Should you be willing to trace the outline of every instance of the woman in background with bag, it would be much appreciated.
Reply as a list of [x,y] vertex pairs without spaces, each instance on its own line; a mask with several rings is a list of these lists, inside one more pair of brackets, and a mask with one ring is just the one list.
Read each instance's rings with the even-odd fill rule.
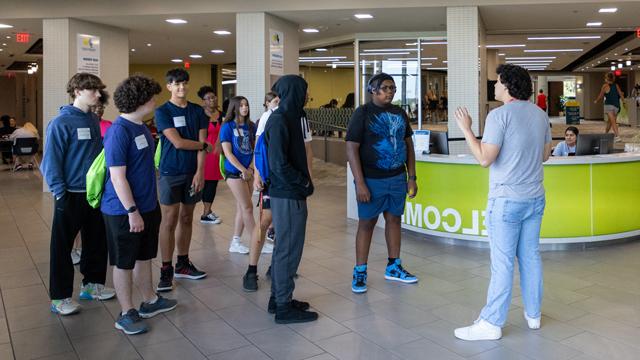
[[616,136],[614,141],[618,142],[620,141],[619,132],[617,121],[618,114],[620,113],[621,105],[624,105],[624,95],[619,86],[615,82],[615,75],[610,72],[605,74],[605,81],[597,98],[593,103],[598,103],[604,96],[604,111],[606,114],[608,119],[605,133],[608,133],[611,128]]

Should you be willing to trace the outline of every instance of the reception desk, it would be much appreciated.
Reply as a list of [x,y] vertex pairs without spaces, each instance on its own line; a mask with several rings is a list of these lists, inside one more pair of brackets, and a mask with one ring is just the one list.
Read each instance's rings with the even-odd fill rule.
[[[541,230],[541,244],[564,244],[598,242],[623,239],[640,235],[640,153],[621,153],[619,154],[571,157],[553,157],[544,164],[544,183],[547,203]],[[471,155],[418,155],[416,164],[419,192],[415,199],[407,199],[405,213],[402,220],[404,228],[423,233],[451,239],[486,242],[488,238],[484,220],[488,189],[488,168],[482,168]],[[357,213],[352,178],[349,173],[348,215],[356,219]]]

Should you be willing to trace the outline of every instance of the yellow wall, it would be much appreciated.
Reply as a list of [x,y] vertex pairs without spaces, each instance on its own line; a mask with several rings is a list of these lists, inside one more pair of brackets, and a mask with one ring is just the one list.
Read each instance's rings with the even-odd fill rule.
[[[163,91],[157,96],[156,101],[158,106],[169,100],[170,94],[165,85],[166,85],[165,75],[168,70],[181,66],[172,64],[168,65],[144,64],[130,64],[129,69],[129,74],[142,73],[156,80],[162,87]],[[204,85],[210,85],[211,79],[211,66],[207,64],[199,65],[192,64],[188,71],[190,76],[189,87],[188,100],[197,104],[201,104],[201,99],[197,97],[197,92],[200,87]]]
[[317,108],[328,103],[332,99],[338,100],[338,107],[342,106],[348,93],[354,92],[354,74],[353,69],[349,68],[348,69],[340,68],[335,69],[315,67],[301,67],[300,70],[309,85],[309,93],[311,98],[307,106],[311,108]]

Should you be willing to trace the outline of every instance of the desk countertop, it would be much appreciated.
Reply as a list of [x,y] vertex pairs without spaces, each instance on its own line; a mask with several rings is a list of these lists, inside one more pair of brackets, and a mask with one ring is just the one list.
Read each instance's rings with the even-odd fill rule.
[[[630,162],[640,161],[640,153],[617,153],[615,154],[583,156],[561,157],[552,157],[544,164],[545,166],[558,165],[594,164]],[[416,154],[416,161],[437,163],[458,164],[479,164],[471,154],[447,155],[434,154],[428,155]]]

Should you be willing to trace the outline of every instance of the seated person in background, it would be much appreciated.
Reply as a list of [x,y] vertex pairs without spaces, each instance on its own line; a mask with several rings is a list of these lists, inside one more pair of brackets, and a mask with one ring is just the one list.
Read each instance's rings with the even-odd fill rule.
[[[0,118],[1,123],[0,124],[0,137],[7,137],[11,134],[16,130],[15,125],[15,119],[13,122],[13,126],[11,125],[12,121],[11,122],[12,117],[8,115],[2,115]],[[4,164],[11,163],[12,155],[11,151],[2,151],[2,160]]]
[[[14,140],[17,138],[34,138],[39,139],[38,129],[30,122],[26,122],[23,127],[17,129],[10,135],[10,139]],[[28,164],[29,169],[33,169],[33,163],[34,159],[33,156],[15,156],[14,154],[13,158],[16,170],[22,169],[23,165]]]
[[577,137],[580,131],[575,127],[570,125],[565,131],[565,140],[558,143],[554,150],[552,154],[554,156],[571,156],[575,155],[576,151]]

